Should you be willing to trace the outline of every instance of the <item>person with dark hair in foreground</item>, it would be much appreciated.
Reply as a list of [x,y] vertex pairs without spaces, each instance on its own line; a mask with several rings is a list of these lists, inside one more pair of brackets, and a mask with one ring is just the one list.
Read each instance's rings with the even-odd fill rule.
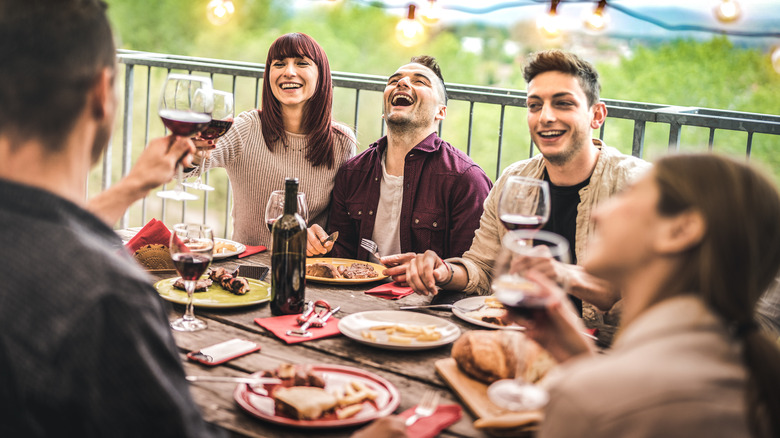
[[622,292],[624,303],[620,334],[610,351],[596,355],[589,341],[580,334],[583,328],[552,281],[546,283],[554,302],[530,321],[528,333],[562,363],[555,376],[547,376],[550,398],[539,438],[584,436],[593,437],[780,437],[780,347],[760,330],[753,317],[756,302],[776,276],[780,263],[780,195],[772,182],[744,163],[715,155],[670,155],[655,162],[652,172],[596,209],[592,216],[597,229],[582,264],[587,271],[615,284]]
[[418,252],[430,249],[442,257],[457,257],[467,250],[478,226],[484,200],[492,185],[484,171],[465,154],[437,136],[436,131],[440,122],[446,117],[446,91],[440,68],[432,56],[418,56],[391,75],[385,88],[383,117],[387,125],[387,134],[342,167],[336,177],[327,231],[340,233],[334,246],[320,244],[328,236],[322,227],[314,225],[309,228],[307,252],[310,257],[331,252],[332,256],[369,260],[369,252],[360,247],[361,238],[377,242],[379,254],[387,256],[394,255],[392,264],[386,256],[387,266],[401,265]]
[[[189,392],[178,352],[169,327],[166,309],[146,274],[129,254],[123,253],[121,241],[103,220],[85,210],[87,173],[104,151],[111,134],[118,101],[114,85],[116,73],[115,48],[104,2],[93,0],[32,0],[22,3],[3,3],[0,9],[0,59],[4,61],[0,73],[0,201],[0,256],[7,272],[0,300],[0,404],[3,408],[0,436],[213,436],[215,431],[204,421]],[[155,156],[166,154],[169,148],[180,156],[192,148],[190,141],[169,137],[153,141]]]

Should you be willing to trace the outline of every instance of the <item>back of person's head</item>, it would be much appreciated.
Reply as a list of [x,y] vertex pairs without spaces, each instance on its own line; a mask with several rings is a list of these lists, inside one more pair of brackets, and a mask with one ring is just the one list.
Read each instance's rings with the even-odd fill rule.
[[3,1],[0,5],[0,95],[0,134],[10,139],[14,145],[34,138],[53,151],[58,151],[85,106],[88,90],[96,84],[102,69],[115,66],[116,53],[111,29],[105,12],[106,4],[98,0],[28,0],[20,2]]
[[766,426],[771,416],[775,434],[780,433],[780,385],[780,350],[759,331],[754,320],[755,303],[777,275],[780,264],[780,197],[774,183],[746,163],[711,154],[696,155],[672,155],[656,161],[654,170],[660,193],[658,210],[661,215],[672,216],[689,211],[698,212],[704,219],[706,230],[701,242],[689,250],[678,280],[680,293],[697,293],[728,325],[736,337],[744,341],[745,362],[750,372],[748,395],[751,416],[750,420],[755,432]]
[[446,104],[448,99],[446,88],[439,64],[434,57],[426,55],[421,55],[410,58],[410,62],[420,64],[430,69],[438,78],[440,82],[441,87],[440,91],[442,95],[443,103]]
[[577,77],[582,88],[587,98],[589,107],[599,102],[599,97],[601,89],[598,73],[594,66],[577,55],[569,52],[555,49],[536,52],[531,55],[523,70],[523,76],[526,83],[528,84],[539,74],[551,71],[555,71],[571,75]]
[[[335,159],[332,144],[333,133],[331,128],[333,91],[331,72],[327,55],[321,46],[311,37],[302,33],[288,33],[277,38],[269,48],[264,70],[269,73],[272,61],[289,58],[306,57],[312,60],[318,69],[318,82],[315,92],[304,107],[303,126],[312,147],[307,148],[306,158],[314,165],[326,164],[331,168]],[[264,80],[263,85],[261,110],[262,131],[269,149],[274,150],[275,145],[285,137],[281,104],[273,94],[270,81]]]

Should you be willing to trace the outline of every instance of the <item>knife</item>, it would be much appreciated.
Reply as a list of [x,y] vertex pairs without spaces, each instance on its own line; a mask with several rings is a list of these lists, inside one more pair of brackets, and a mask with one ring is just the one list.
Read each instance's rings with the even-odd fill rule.
[[329,235],[328,237],[321,241],[321,243],[323,246],[327,243],[330,242],[335,243],[339,235],[339,233],[340,232],[336,231],[335,232]]

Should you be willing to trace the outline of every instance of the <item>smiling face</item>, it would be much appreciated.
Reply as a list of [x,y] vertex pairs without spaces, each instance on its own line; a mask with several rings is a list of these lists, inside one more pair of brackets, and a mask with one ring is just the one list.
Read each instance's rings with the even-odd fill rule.
[[268,75],[273,95],[284,107],[302,107],[315,93],[317,89],[319,70],[316,64],[309,57],[291,57],[278,60],[273,60],[270,64]]
[[443,87],[435,73],[428,68],[420,64],[412,63],[401,67],[389,78],[384,91],[384,117],[389,129],[398,128],[426,128],[433,127],[446,116],[446,108]]
[[531,137],[547,161],[554,165],[564,165],[576,157],[578,153],[591,144],[592,130],[600,127],[606,116],[606,107],[602,102],[589,106],[586,96],[576,76],[556,71],[547,71],[537,75],[528,83],[527,118]]

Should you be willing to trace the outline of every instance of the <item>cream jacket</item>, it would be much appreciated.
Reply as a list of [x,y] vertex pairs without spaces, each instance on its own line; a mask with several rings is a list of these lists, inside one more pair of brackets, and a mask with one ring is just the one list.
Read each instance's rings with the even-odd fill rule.
[[741,358],[742,343],[733,338],[723,321],[696,296],[686,295],[664,300],[646,310],[624,328],[610,350],[603,355],[571,360],[561,365],[547,376],[546,383],[550,392],[550,402],[545,410],[545,418],[537,438],[573,437],[685,438],[690,437],[725,438],[748,437],[745,393],[747,372]]
[[[470,249],[460,258],[451,258],[446,261],[463,265],[468,273],[468,283],[464,291],[468,293],[490,294],[490,284],[492,280],[494,261],[501,248],[501,240],[506,231],[498,216],[498,205],[501,192],[508,177],[519,176],[543,178],[544,162],[541,153],[532,158],[515,163],[506,168],[485,200],[484,211]],[[598,204],[620,190],[629,182],[651,166],[649,162],[621,153],[616,149],[608,146],[598,139],[593,139],[593,144],[601,150],[589,183],[579,191],[581,201],[578,206],[575,237],[575,253],[578,261],[583,260],[586,253],[588,240],[594,228],[590,220],[591,213]]]

